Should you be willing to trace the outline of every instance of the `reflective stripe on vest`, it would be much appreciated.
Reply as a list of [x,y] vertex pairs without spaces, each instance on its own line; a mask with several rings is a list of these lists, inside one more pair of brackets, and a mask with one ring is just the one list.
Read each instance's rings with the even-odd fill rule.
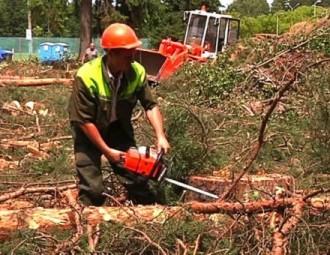
[[[104,100],[111,101],[111,91],[107,83],[103,80],[102,67],[102,56],[95,59],[86,63],[79,69],[77,73],[77,77],[80,77],[83,81],[85,85],[93,97],[98,97]],[[135,91],[140,89],[144,84],[146,74],[144,67],[137,62],[133,62],[131,65],[135,73],[135,80],[129,80],[128,84],[120,94],[120,98],[127,98],[132,95]]]

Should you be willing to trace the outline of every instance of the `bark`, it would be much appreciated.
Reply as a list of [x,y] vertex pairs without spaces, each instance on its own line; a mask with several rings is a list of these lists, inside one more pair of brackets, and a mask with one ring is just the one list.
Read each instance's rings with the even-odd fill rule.
[[58,78],[54,78],[34,79],[25,79],[23,78],[19,80],[13,79],[0,79],[0,87],[9,86],[42,86],[47,85],[62,84],[66,86],[71,86],[73,82],[73,79]]
[[79,242],[79,240],[83,234],[84,232],[83,227],[80,216],[82,212],[82,208],[81,207],[77,202],[76,196],[77,194],[76,192],[72,192],[72,190],[68,190],[64,192],[63,192],[69,204],[74,211],[73,213],[74,223],[77,231],[76,232],[71,239],[63,242],[58,245],[57,246],[55,250],[54,254],[59,254],[62,252],[60,251],[70,250],[75,244]]
[[48,187],[50,186],[44,187],[26,187],[24,186],[12,192],[5,193],[0,195],[0,202],[4,202],[8,200],[11,200],[18,197],[22,196],[26,194],[41,193],[56,193],[64,191],[70,189],[74,189],[76,188],[76,184],[71,184],[69,185],[57,187],[56,186]]
[[305,203],[301,200],[299,200],[294,202],[292,213],[290,217],[274,232],[273,237],[272,255],[284,255],[288,253],[287,247],[288,243],[288,237],[291,231],[297,226],[300,221],[302,217]]
[[28,77],[24,76],[12,75],[0,75],[0,80],[5,79],[13,79],[18,80],[25,79],[29,78],[27,79],[35,79],[38,77]]
[[[287,193],[293,193],[295,188],[295,181],[292,176],[277,174],[268,174],[266,175],[249,175],[243,176],[237,184],[234,191],[232,191],[231,196],[234,196],[237,200],[246,202],[252,200],[261,199],[270,199],[276,196],[278,192]],[[201,189],[215,194],[220,197],[232,184],[232,180],[229,176],[225,177],[216,176],[191,176],[188,180],[188,184]],[[198,201],[203,202],[208,201],[212,201],[211,199],[197,193],[191,192],[188,191],[185,196],[185,202],[194,201]]]
[[264,200],[253,202],[242,203],[238,202],[226,202],[222,201],[209,203],[195,202],[191,202],[189,205],[193,212],[198,213],[205,213],[209,214],[218,213],[232,213],[230,214],[239,213],[261,213],[274,210],[278,208],[283,208],[292,207],[292,203],[296,200],[292,198],[285,198],[287,199],[273,200]]
[[[48,209],[38,207],[40,208],[31,208],[20,210],[0,210],[0,239],[4,239],[12,232],[21,229],[35,229],[46,231],[55,227],[66,229],[74,227],[77,224],[75,215],[76,211],[74,208],[70,209]],[[163,223],[171,217],[176,217],[178,218],[190,215],[186,210],[181,207],[168,207],[158,206],[153,206],[121,207],[86,207],[82,212],[82,221],[86,220],[87,224],[95,226],[100,223],[106,221],[110,221],[128,225],[140,224],[144,222],[153,223]]]
[[[87,222],[88,225],[95,226],[105,221],[115,222],[131,226],[135,224],[150,223],[157,223],[161,224],[173,217],[183,219],[188,216],[198,220],[212,219],[199,214],[236,213],[262,213],[283,208],[295,208],[296,205],[303,206],[311,206],[319,211],[330,211],[330,198],[313,198],[305,202],[301,199],[293,198],[285,198],[287,199],[269,200],[245,203],[233,203],[221,201],[217,203],[203,203],[195,202],[187,204],[183,207],[165,207],[160,205],[127,207],[123,206],[119,207],[86,207],[82,212],[82,218],[81,222]],[[0,209],[0,239],[6,238],[10,232],[21,229],[37,229],[46,231],[55,227],[66,229],[75,227],[77,223],[77,211],[74,207],[66,209],[49,209],[40,207],[36,208],[26,208],[19,210]],[[289,233],[290,229],[296,224],[296,219],[291,219],[288,223],[283,225],[282,230],[285,233]],[[284,240],[285,236],[279,237],[277,233],[273,240],[278,240],[277,247],[280,247],[280,240]],[[193,215],[186,209],[190,209],[194,213],[199,213]],[[301,217],[293,213],[293,217]]]
[[[219,200],[216,202],[208,203],[196,202],[192,202],[187,205],[193,212],[198,213],[204,213],[208,214],[219,213],[227,213],[231,214],[240,213],[262,213],[277,210],[283,208],[291,208],[301,200],[301,198],[282,198],[284,199],[261,200],[259,201],[243,203],[239,202],[226,202]],[[330,198],[324,197],[326,198],[315,198],[305,201],[306,205],[310,206],[314,209],[321,211],[330,211]]]
[[80,11],[80,47],[79,60],[81,60],[92,39],[92,1],[90,0],[81,0]]

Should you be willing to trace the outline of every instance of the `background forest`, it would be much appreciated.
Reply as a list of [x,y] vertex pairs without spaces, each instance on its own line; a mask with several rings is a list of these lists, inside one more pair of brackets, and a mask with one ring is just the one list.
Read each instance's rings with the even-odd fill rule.
[[[199,9],[202,2],[206,2],[209,6],[209,11],[213,11],[218,12],[223,9],[220,1],[216,0],[210,0],[206,1],[196,0],[175,1],[173,0],[120,0],[116,1],[106,0],[76,0],[72,1],[64,0],[51,0],[47,1],[39,0],[11,0],[13,1],[0,0],[0,21],[1,25],[0,30],[0,37],[25,37],[25,32],[28,26],[27,12],[31,9],[33,37],[79,37],[81,30],[80,17],[86,18],[91,16],[91,21],[89,25],[92,29],[92,38],[99,38],[104,28],[109,24],[116,21],[126,22],[136,29],[140,37],[145,38],[149,38],[154,44],[160,40],[170,35],[176,38],[182,38],[184,31],[183,12],[186,10]],[[313,0],[274,0],[270,7],[266,0],[236,0],[223,12],[232,14],[242,19],[242,36],[249,36],[254,33],[275,33],[277,12],[281,13],[281,21],[280,32],[282,32],[295,22],[303,20],[304,18],[313,16],[313,8],[305,8],[298,12],[289,12],[295,8],[303,6],[311,6],[316,2]],[[330,5],[330,0],[325,0],[317,4],[319,10]],[[287,11],[285,15],[282,12]],[[254,18],[260,16],[257,20]]]

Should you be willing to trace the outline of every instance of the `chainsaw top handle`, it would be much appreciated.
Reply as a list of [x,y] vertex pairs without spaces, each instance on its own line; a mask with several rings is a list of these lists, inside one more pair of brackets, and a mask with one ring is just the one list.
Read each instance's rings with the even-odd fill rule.
[[151,175],[159,181],[161,180],[166,171],[166,167],[164,167],[163,161],[163,157],[165,153],[164,149],[161,149],[159,153],[157,153],[157,157],[155,161],[154,165],[151,171],[150,170]]

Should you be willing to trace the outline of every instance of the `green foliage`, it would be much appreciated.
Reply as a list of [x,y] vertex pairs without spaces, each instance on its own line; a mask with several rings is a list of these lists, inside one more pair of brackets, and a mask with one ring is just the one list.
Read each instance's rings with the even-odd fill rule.
[[269,11],[269,6],[266,0],[235,0],[230,6],[229,4],[228,11],[231,12],[236,12],[241,14],[241,16],[256,16],[264,14],[267,14]]
[[[134,254],[158,254],[157,248],[149,243],[146,239],[140,238],[142,234],[141,233],[145,233],[153,242],[158,243],[160,247],[170,254],[172,254],[175,250],[178,237],[182,241],[187,245],[194,245],[196,239],[200,234],[204,237],[200,239],[199,250],[200,252],[208,250],[211,241],[215,241],[215,237],[207,233],[207,222],[199,222],[188,218],[181,220],[173,218],[161,225],[157,224],[143,224],[134,226],[135,231],[129,228],[126,228],[118,224],[108,223],[101,226],[103,237],[98,245],[98,251],[103,252],[107,252],[113,254],[123,254],[128,251],[132,252]],[[141,231],[140,234],[136,231]]]
[[[15,254],[36,254],[37,250],[38,242],[35,241],[34,238],[36,235],[35,231],[31,230],[27,230],[25,231],[19,231],[12,233],[11,238],[1,243],[0,248],[0,253],[3,254],[9,254],[14,250]],[[26,241],[22,243],[22,240]]]
[[[328,224],[330,216],[329,212],[325,212],[316,216],[312,214],[305,214],[304,217],[305,221],[298,225],[289,241],[289,246],[291,247],[291,251],[295,251],[296,254],[306,255],[313,254],[325,254],[329,253],[329,244],[330,228],[327,227],[323,228],[320,226],[325,226]],[[306,224],[308,224],[308,229],[306,229]],[[302,250],[301,247],[305,247]]]
[[[289,1],[291,5],[291,6],[295,6],[298,2],[301,5],[311,6],[312,5],[317,1],[315,0],[291,0]],[[329,8],[330,4],[330,0],[322,0],[320,4],[319,2],[317,5],[326,7],[327,5]]]
[[176,219],[170,219],[163,227],[163,240],[166,241],[166,245],[171,251],[175,245],[177,241],[176,239],[179,238],[184,240],[188,243],[194,243],[198,235],[205,233],[204,237],[201,244],[201,247],[207,248],[210,240],[210,236],[205,232],[207,229],[207,222],[198,222],[192,219],[187,219],[184,221]]
[[[114,22],[126,22],[134,27],[140,37],[149,38],[153,46],[156,48],[160,40],[169,36],[182,41],[184,35],[185,25],[183,21],[183,12],[187,10],[200,9],[201,3],[206,2],[209,7],[209,11],[213,11],[217,12],[220,6],[220,2],[215,0],[201,1],[202,0],[184,1],[137,0],[123,1],[117,1],[115,6],[105,1],[100,0],[93,2],[93,21],[92,25],[94,37],[98,37],[106,26]],[[242,17],[242,27],[241,31],[243,36],[250,36],[256,33],[276,33],[276,16],[279,16],[279,27],[280,33],[284,32],[294,23],[313,16],[314,7],[309,7],[309,14],[303,14],[299,10],[307,7],[296,8],[293,12],[288,12],[284,15],[275,13],[276,11],[285,10],[283,0],[274,0],[272,12],[274,16],[265,15],[257,18],[251,18],[263,14],[269,14],[269,7],[266,0],[239,0],[229,6],[229,11],[236,17]],[[79,20],[79,1],[55,0],[48,1],[34,0],[30,0],[32,15],[33,36],[68,37],[78,37],[80,33]],[[28,9],[26,0],[18,0],[8,1],[0,0],[0,10],[2,14],[0,18],[1,25],[0,30],[0,36],[19,36],[24,37],[27,26],[27,11]],[[330,0],[324,0],[318,7],[319,13],[325,13],[323,7],[330,6]],[[310,1],[300,1],[301,5],[311,5]],[[296,2],[290,1],[291,5],[294,6]]]
[[[212,142],[208,141],[208,137],[213,136],[213,129],[217,122],[224,120],[216,109],[221,106],[223,100],[226,100],[233,89],[239,82],[242,78],[240,74],[231,64],[226,55],[222,55],[214,64],[200,64],[189,63],[178,72],[177,74],[160,86],[158,93],[166,98],[167,103],[165,108],[166,124],[166,129],[173,148],[171,154],[170,162],[171,162],[170,173],[173,178],[181,178],[194,173],[198,171],[200,174],[203,170],[214,168],[228,159],[226,154],[216,149],[210,151],[209,147],[213,147]],[[206,112],[202,109],[208,109]],[[211,109],[215,109],[213,113]]]
[[187,103],[191,103],[195,102],[198,106],[207,105],[211,107],[216,107],[220,105],[222,100],[227,97],[232,90],[242,77],[229,60],[227,55],[223,54],[217,59],[215,63],[210,63],[202,64],[194,62],[188,62],[169,83],[164,85],[164,86],[172,91],[170,97],[180,94],[180,98]]
[[[48,1],[34,0],[30,0],[30,5],[32,21],[32,27],[34,32],[33,36],[54,36],[71,37],[79,35],[79,23],[75,14],[74,16],[74,7],[73,3],[65,0],[54,0]],[[0,11],[2,14],[0,18],[1,25],[0,32],[0,36],[16,36],[25,37],[25,31],[28,26],[27,21],[28,23],[27,15],[28,11],[27,0],[20,0],[6,1],[0,0]]]
[[0,0],[0,25],[1,23],[0,30],[0,35],[3,36],[24,36],[25,38],[25,31],[27,27],[27,8],[26,1],[20,0],[16,0],[10,1]]
[[[202,170],[204,163],[203,156],[205,153],[205,149],[203,146],[202,139],[203,135],[202,132],[201,127],[192,129],[191,127],[196,127],[198,124],[191,113],[190,114],[189,109],[182,108],[178,105],[174,105],[173,107],[167,109],[166,114],[168,116],[168,120],[166,124],[166,129],[169,130],[169,138],[173,146],[173,151],[171,154],[171,172],[169,173],[173,178],[178,178],[186,176],[197,170]],[[198,139],[195,137],[201,137]],[[185,152],[189,151],[189,153]]]
[[312,171],[326,173],[330,174],[330,103],[330,76],[326,75],[322,72],[318,72],[310,75],[307,80],[308,87],[310,96],[309,107],[309,139],[311,147],[311,151],[310,158],[315,163],[314,167]]
[[314,51],[317,52],[325,54],[326,56],[330,56],[330,39],[329,41],[330,35],[330,28],[328,28],[326,32],[325,30],[323,35],[312,40],[311,41],[309,44],[309,48]]
[[285,10],[286,6],[285,8],[285,2],[286,4],[287,0],[273,0],[272,4],[271,5],[271,11],[273,12],[277,12],[281,10]]
[[[16,100],[19,102],[22,107],[23,111],[18,113],[17,115],[13,115],[7,112],[2,112],[1,121],[8,123],[16,123],[12,126],[13,132],[20,132],[20,136],[17,140],[24,136],[34,134],[31,141],[37,141],[40,143],[48,142],[48,139],[52,137],[70,135],[70,127],[68,122],[67,109],[67,104],[69,92],[68,89],[61,85],[51,87],[46,89],[42,88],[21,88],[15,87],[3,88],[0,98],[0,105]],[[26,173],[44,178],[64,179],[73,174],[68,166],[72,164],[70,155],[72,146],[70,141],[64,140],[58,148],[56,146],[48,152],[49,158],[39,160],[33,157],[28,157],[26,153],[30,152],[24,147],[20,148],[14,148],[7,150],[1,148],[1,154],[10,156],[14,160],[19,160],[21,169]],[[36,115],[26,114],[24,106],[29,101],[34,102],[43,109],[48,109],[48,113],[46,116],[38,115],[38,124],[42,132],[38,133],[36,125]],[[31,128],[26,129],[27,125]],[[5,127],[10,129],[10,126]],[[26,138],[24,140],[30,140]]]
[[49,151],[50,157],[49,159],[33,161],[32,160],[31,165],[24,165],[25,168],[32,169],[30,170],[33,174],[40,175],[47,175],[52,174],[52,177],[56,179],[61,179],[56,177],[60,177],[65,174],[70,174],[68,168],[69,162],[68,158],[69,156],[66,151],[62,148],[59,150],[52,150],[50,153]]
[[[291,26],[296,23],[304,21],[312,20],[314,18],[314,12],[313,7],[303,6],[291,11],[284,12],[282,11],[276,12],[270,15],[261,15],[256,17],[252,17],[242,16],[241,19],[241,37],[246,38],[244,37],[249,37],[259,33],[271,33],[276,34],[278,28],[278,33],[281,34],[288,31]],[[239,16],[242,14],[233,11],[232,16]],[[322,15],[326,14],[324,10]]]
[[[19,230],[14,232],[10,234],[9,238],[1,241],[0,250],[0,254],[15,254],[19,255],[34,254],[49,254],[53,249],[54,242],[51,242],[57,240],[60,242],[63,240],[67,240],[72,234],[72,230],[65,230],[59,227],[60,228],[55,228],[48,230],[46,234],[44,233],[29,229],[25,230]],[[52,235],[53,239],[47,237]]]
[[[293,0],[289,1],[285,0],[273,0],[271,8],[272,12],[277,12],[281,10],[290,10],[290,6],[294,9],[298,7],[299,6],[303,6],[303,5],[307,6],[311,6],[317,1],[315,0]],[[322,3],[319,3],[316,5],[324,7],[329,7],[330,5],[330,0],[322,0]],[[287,1],[289,4],[289,6],[286,5]]]

